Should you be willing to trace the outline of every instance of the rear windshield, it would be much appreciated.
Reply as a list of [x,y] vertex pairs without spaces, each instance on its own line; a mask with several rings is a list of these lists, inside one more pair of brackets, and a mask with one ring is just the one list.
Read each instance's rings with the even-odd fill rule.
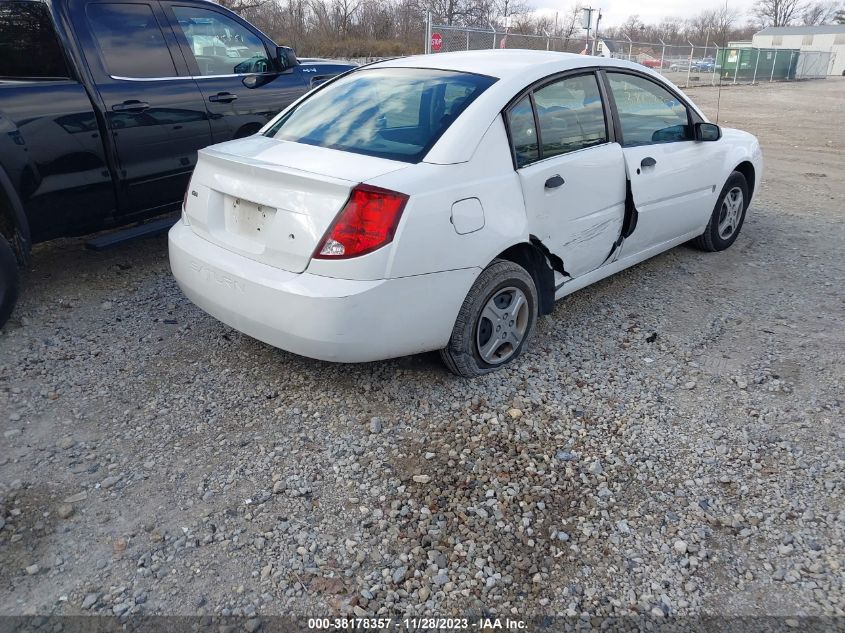
[[52,22],[47,6],[41,2],[12,2],[0,1],[0,78],[25,79],[60,79],[70,77]]
[[404,68],[373,68],[351,73],[320,89],[275,123],[265,134],[274,138],[408,162],[419,162],[465,108],[496,80],[487,76],[442,70]]

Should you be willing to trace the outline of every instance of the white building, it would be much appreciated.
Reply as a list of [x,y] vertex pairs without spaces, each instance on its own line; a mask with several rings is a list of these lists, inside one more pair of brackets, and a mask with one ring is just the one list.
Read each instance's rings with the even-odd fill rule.
[[619,57],[618,43],[612,41],[599,38],[596,47],[596,55],[609,58]]
[[769,27],[760,31],[753,36],[752,45],[757,48],[771,48],[798,49],[802,51],[819,51],[832,53],[828,71],[828,75],[845,75],[845,25],[824,25],[820,26]]

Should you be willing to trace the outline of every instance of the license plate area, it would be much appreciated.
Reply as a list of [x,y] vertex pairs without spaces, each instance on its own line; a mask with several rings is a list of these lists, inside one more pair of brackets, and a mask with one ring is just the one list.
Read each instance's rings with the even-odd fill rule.
[[263,242],[277,210],[273,208],[230,196],[225,196],[224,205],[224,219],[226,231],[235,235],[257,241]]

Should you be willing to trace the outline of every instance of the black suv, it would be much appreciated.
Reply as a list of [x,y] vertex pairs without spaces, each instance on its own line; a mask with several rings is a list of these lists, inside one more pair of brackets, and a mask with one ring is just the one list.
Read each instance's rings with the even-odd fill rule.
[[0,328],[10,315],[18,292],[18,266],[26,263],[32,243],[138,222],[179,208],[196,159],[197,150],[211,144],[253,134],[273,116],[318,83],[354,67],[350,64],[320,60],[298,61],[290,48],[280,47],[241,17],[214,3],[200,0],[0,0]]

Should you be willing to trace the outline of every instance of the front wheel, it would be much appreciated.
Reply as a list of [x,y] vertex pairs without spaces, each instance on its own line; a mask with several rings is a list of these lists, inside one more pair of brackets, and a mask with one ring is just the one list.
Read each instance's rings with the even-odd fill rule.
[[713,252],[724,250],[731,246],[738,236],[745,219],[745,213],[750,200],[747,182],[743,174],[734,170],[725,183],[704,233],[690,242],[701,250]]
[[538,312],[538,295],[533,279],[523,267],[506,260],[495,260],[478,277],[469,292],[461,308],[448,344],[440,353],[445,365],[454,373],[463,377],[474,377],[494,371],[515,360],[525,348],[533,332]]
[[19,274],[17,261],[11,246],[5,238],[0,235],[0,327],[1,329],[10,316],[17,300],[19,288]]

